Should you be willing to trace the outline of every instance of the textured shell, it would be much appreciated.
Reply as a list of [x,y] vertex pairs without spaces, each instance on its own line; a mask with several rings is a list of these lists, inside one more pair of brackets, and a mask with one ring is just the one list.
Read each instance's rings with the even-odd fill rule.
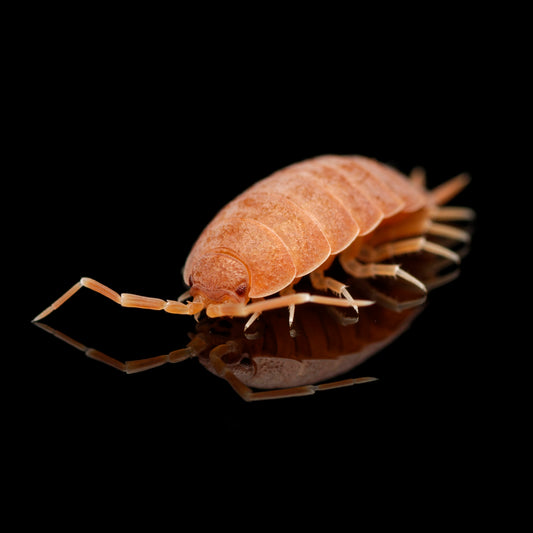
[[346,249],[358,237],[370,234],[385,220],[400,213],[413,213],[427,206],[430,197],[395,169],[371,159],[360,156],[340,156],[326,155],[291,165],[256,183],[225,206],[204,230],[191,250],[183,271],[184,279],[187,284],[194,267],[207,253],[222,249],[228,251],[247,265],[251,275],[250,298],[264,297],[277,293],[298,278],[315,270],[332,256]]

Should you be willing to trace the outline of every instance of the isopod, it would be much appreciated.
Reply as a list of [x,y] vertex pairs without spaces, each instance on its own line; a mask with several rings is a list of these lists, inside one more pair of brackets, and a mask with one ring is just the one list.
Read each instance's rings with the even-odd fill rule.
[[[224,207],[202,232],[188,256],[183,271],[184,282],[190,287],[178,300],[165,300],[126,293],[120,294],[93,279],[84,277],[33,320],[38,321],[56,309],[83,286],[95,291],[123,306],[165,311],[169,313],[196,315],[204,309],[209,317],[256,315],[270,309],[289,307],[291,323],[295,305],[308,302],[354,308],[371,305],[371,301],[354,299],[345,285],[324,274],[337,255],[344,271],[354,278],[382,276],[402,278],[425,292],[426,288],[423,283],[396,264],[383,263],[388,258],[424,250],[459,263],[459,257],[454,251],[427,240],[426,235],[437,235],[467,242],[470,237],[467,232],[439,221],[471,220],[474,211],[461,207],[441,207],[468,183],[469,175],[461,174],[429,192],[424,189],[424,173],[418,169],[409,179],[391,167],[362,156],[340,156],[326,155],[293,164],[254,184]],[[315,290],[330,290],[336,297],[294,291],[294,285],[307,274]]]
[[[324,155],[291,165],[254,184],[226,205],[205,228],[193,246],[183,269],[183,278],[189,289],[176,301],[117,292],[90,278],[84,277],[33,320],[39,321],[56,309],[83,286],[98,292],[122,306],[165,311],[176,314],[198,315],[203,311],[210,317],[250,317],[244,327],[248,328],[263,311],[288,307],[288,324],[293,325],[295,306],[306,302],[330,306],[358,308],[374,304],[372,300],[354,298],[347,285],[325,274],[336,258],[347,276],[358,279],[380,277],[401,279],[424,294],[428,289],[422,281],[390,260],[397,256],[423,251],[456,263],[460,261],[459,253],[430,240],[429,235],[467,243],[470,233],[445,222],[471,220],[475,213],[467,207],[442,207],[469,183],[468,174],[461,174],[430,191],[425,189],[425,172],[416,168],[409,178],[388,165],[363,156]],[[309,279],[314,292],[297,292],[294,287],[304,276]],[[333,296],[323,294],[329,291]]]

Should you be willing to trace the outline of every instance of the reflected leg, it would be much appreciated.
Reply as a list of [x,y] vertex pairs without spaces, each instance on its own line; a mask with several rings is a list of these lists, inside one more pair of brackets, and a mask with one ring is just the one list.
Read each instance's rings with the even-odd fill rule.
[[207,345],[199,336],[195,337],[185,348],[173,351],[167,354],[141,359],[122,362],[98,350],[86,346],[63,333],[43,323],[35,323],[35,325],[84,353],[88,357],[110,366],[127,374],[136,373],[160,366],[167,363],[177,363],[196,356],[204,350]]

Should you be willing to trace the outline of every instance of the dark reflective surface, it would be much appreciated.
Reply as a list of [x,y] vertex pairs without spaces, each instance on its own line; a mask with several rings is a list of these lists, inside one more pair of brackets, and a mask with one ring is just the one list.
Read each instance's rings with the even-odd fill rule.
[[[128,48],[129,42],[117,36],[120,47],[95,54],[96,37],[85,39],[90,51],[82,58],[68,36],[57,35],[57,50],[45,49],[54,29],[42,24],[47,36],[29,49],[40,70],[23,61],[20,68],[33,78],[22,82],[27,97],[16,110],[20,118],[8,137],[21,148],[4,202],[16,202],[17,214],[7,215],[6,236],[14,245],[3,261],[20,275],[4,280],[4,288],[16,290],[14,319],[23,332],[6,330],[4,361],[15,359],[21,366],[13,372],[3,367],[4,413],[17,423],[4,428],[4,440],[14,444],[18,487],[8,483],[8,490],[32,512],[45,495],[53,498],[41,520],[66,520],[66,514],[103,523],[114,508],[119,524],[148,515],[152,527],[161,515],[177,526],[217,515],[229,528],[244,521],[243,512],[276,517],[290,504],[293,518],[327,516],[332,529],[366,516],[375,522],[399,510],[398,521],[424,522],[424,529],[471,520],[475,524],[505,507],[489,505],[501,494],[498,472],[521,472],[526,462],[513,463],[517,443],[526,441],[515,429],[527,427],[527,402],[509,393],[527,357],[516,317],[525,313],[507,304],[514,295],[527,299],[528,277],[523,288],[508,271],[527,261],[523,247],[515,247],[508,237],[528,235],[528,211],[520,210],[518,199],[528,200],[524,177],[530,174],[530,164],[519,171],[509,168],[526,151],[525,136],[512,122],[526,109],[516,103],[517,85],[505,75],[514,70],[509,54],[501,53],[501,39],[480,38],[472,30],[484,25],[469,21],[447,26],[432,45],[420,25],[398,22],[399,33],[382,57],[367,56],[372,40],[358,38],[357,26],[323,53],[306,48],[324,24],[317,25],[288,55],[287,69],[279,69],[278,61],[239,61],[235,49],[215,54],[213,71],[210,53],[190,60],[196,71],[182,65],[195,43],[169,48],[169,59],[152,68],[162,46],[141,56]],[[400,337],[350,372],[350,376],[377,376],[380,381],[283,401],[247,403],[194,359],[129,376],[94,361],[28,322],[82,276],[91,276],[116,290],[174,299],[183,291],[180,271],[195,240],[217,211],[249,185],[288,164],[323,153],[364,153],[408,172],[417,164],[427,169],[430,188],[463,171],[471,172],[473,182],[454,203],[476,209],[478,230],[456,281],[430,293],[424,310]],[[48,321],[54,328],[122,360],[161,354],[185,346],[195,328],[194,319],[120,308],[98,296],[82,293]],[[410,33],[412,50],[393,50]],[[312,496],[304,507],[293,505],[302,492]],[[512,98],[500,91],[499,79],[509,88]],[[443,498],[443,487],[453,486],[453,496]],[[132,69],[117,67],[129,56]],[[271,34],[264,39],[267,48],[276,40]],[[437,51],[428,61],[426,49]],[[513,150],[501,146],[506,137]]]
[[217,373],[209,357],[210,350],[217,346],[227,346],[229,351],[221,357],[227,368],[249,387],[263,389],[283,388],[311,384],[317,384],[343,374],[359,364],[391,342],[406,329],[421,309],[413,309],[397,312],[376,305],[363,311],[356,324],[349,324],[350,317],[335,309],[312,305],[298,307],[292,331],[288,328],[287,311],[279,310],[264,314],[247,332],[243,333],[244,320],[225,320],[207,321],[200,324],[197,333],[206,343],[206,349],[199,354],[199,361],[212,372]]

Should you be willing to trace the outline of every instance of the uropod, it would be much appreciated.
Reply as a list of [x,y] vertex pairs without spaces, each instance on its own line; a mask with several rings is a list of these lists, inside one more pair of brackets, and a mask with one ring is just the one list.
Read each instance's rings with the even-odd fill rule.
[[[293,164],[254,184],[220,210],[199,236],[183,267],[183,279],[188,288],[177,301],[117,292],[93,279],[84,277],[34,319],[39,321],[56,309],[84,286],[123,306],[164,311],[176,314],[198,315],[203,311],[210,317],[249,317],[243,328],[248,328],[262,312],[280,308],[288,308],[288,326],[293,324],[296,305],[307,303],[356,309],[374,304],[372,300],[355,298],[345,283],[326,275],[335,259],[348,276],[358,279],[382,277],[402,280],[425,295],[427,288],[423,282],[392,260],[396,257],[417,252],[425,252],[458,263],[461,257],[453,250],[431,240],[433,235],[449,241],[468,242],[470,233],[447,222],[472,220],[474,213],[468,207],[443,207],[469,183],[469,175],[461,174],[430,191],[425,188],[425,173],[416,168],[409,178],[387,164],[362,156],[324,155]],[[295,287],[306,276],[314,291],[299,292]]]

